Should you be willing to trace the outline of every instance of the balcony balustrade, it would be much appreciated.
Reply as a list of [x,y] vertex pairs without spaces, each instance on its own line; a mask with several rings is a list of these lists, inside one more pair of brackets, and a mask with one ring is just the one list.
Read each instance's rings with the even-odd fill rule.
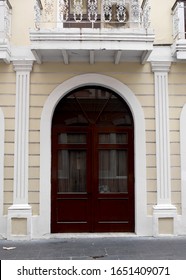
[[37,29],[50,27],[65,28],[71,27],[78,28],[90,28],[88,27],[97,28],[119,28],[121,27],[126,28],[141,27],[146,29],[149,28],[150,22],[150,7],[149,0],[144,0],[140,7],[138,0],[45,0],[41,2],[41,0],[36,0],[34,10],[35,8],[35,24]]
[[97,61],[113,61],[116,65],[121,61],[138,61],[145,63],[153,49],[154,33],[150,26],[150,0],[143,0],[142,5],[139,5],[139,0],[42,0],[35,0],[35,29],[30,31],[31,49],[38,63],[45,61],[63,61],[65,65],[73,61],[88,61],[91,65]]
[[173,21],[173,36],[174,40],[177,39],[185,39],[185,34],[186,30],[185,30],[186,12],[186,0],[177,1],[179,0],[177,0],[174,5],[172,9]]
[[177,0],[173,6],[172,8],[173,28],[173,38],[174,42],[172,46],[172,53],[178,60],[181,59],[186,59],[186,0]]
[[9,41],[11,34],[11,20],[12,8],[10,2],[7,0],[0,0],[0,61],[2,60],[7,63],[11,62],[10,61],[10,50]]

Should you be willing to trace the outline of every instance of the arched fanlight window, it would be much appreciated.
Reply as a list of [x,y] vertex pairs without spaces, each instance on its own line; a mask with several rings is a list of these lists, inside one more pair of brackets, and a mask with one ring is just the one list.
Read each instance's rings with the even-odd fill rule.
[[107,89],[98,87],[91,87],[87,88],[85,87],[76,90],[66,97],[57,105],[53,121],[54,123],[58,123],[69,126],[80,125],[85,125],[95,124],[101,126],[133,126],[133,119],[129,108],[127,104],[118,96],[117,96],[111,91]]

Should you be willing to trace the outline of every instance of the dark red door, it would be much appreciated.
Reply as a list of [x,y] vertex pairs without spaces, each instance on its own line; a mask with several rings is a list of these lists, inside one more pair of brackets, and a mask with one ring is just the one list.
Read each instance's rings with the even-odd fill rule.
[[94,203],[95,207],[94,211],[95,215],[94,220],[95,222],[94,227],[95,231],[119,231],[134,231],[134,191],[133,187],[134,185],[133,174],[134,170],[133,161],[133,139],[133,133],[132,129],[107,127],[108,128],[96,128],[96,138],[97,145],[95,145],[95,155],[94,168],[95,180],[92,187]]
[[132,117],[126,104],[109,91],[98,88],[91,88],[78,90],[70,95],[58,105],[54,114],[52,133],[52,187],[51,222],[52,232],[134,232],[134,167],[133,126]]

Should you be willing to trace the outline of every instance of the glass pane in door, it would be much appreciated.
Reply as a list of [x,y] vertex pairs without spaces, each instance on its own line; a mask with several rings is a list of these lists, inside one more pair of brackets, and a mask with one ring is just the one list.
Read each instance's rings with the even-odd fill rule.
[[86,190],[86,151],[66,150],[60,150],[58,153],[58,193],[65,192],[71,192],[69,193],[76,192],[85,192]]
[[127,150],[100,150],[99,153],[99,192],[102,193],[127,193],[128,191],[128,163],[127,165],[128,159]]
[[86,142],[86,134],[84,133],[78,133],[80,134],[72,133],[60,133],[58,136],[58,143],[61,144],[85,144]]
[[99,143],[102,144],[127,144],[128,142],[128,134],[126,133],[100,133],[99,136]]

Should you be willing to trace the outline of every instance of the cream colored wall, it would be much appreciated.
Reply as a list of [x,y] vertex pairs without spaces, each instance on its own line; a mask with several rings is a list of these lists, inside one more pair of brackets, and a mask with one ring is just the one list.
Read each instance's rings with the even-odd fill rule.
[[79,64],[74,64],[66,65],[59,63],[45,63],[41,65],[35,64],[31,76],[30,116],[30,133],[29,154],[30,152],[29,161],[29,201],[33,208],[33,213],[38,215],[39,191],[39,140],[40,118],[43,106],[50,93],[60,84],[64,81],[78,74],[87,73],[99,73],[111,76],[119,80],[128,86],[133,91],[140,102],[144,110],[146,122],[146,129],[147,133],[146,137],[147,141],[146,145],[147,151],[147,187],[148,213],[152,215],[152,205],[156,204],[156,171],[155,148],[155,119],[154,100],[153,75],[151,72],[151,68],[149,64],[143,65],[136,63],[123,63],[119,65],[116,65],[108,63],[96,63],[95,65],[81,64],[81,69]]
[[12,65],[6,65],[0,63],[0,106],[3,111],[5,118],[5,146],[4,169],[4,214],[7,214],[8,207],[12,204],[13,198],[13,184],[14,164],[14,127],[15,123],[14,119],[15,113],[15,94],[16,88],[15,73],[13,70]]
[[[124,63],[119,65],[115,65],[107,63],[100,63],[93,65],[85,64],[80,69],[79,64],[64,65],[59,63],[46,63],[42,65],[35,65],[31,77],[30,122],[30,170],[29,189],[30,193],[29,197],[35,213],[38,213],[39,189],[39,137],[40,117],[43,106],[48,96],[53,89],[65,80],[75,75],[90,72],[97,72],[111,76],[119,80],[128,86],[134,93],[140,102],[145,114],[146,127],[147,179],[147,202],[148,214],[152,215],[152,206],[157,203],[156,192],[157,185],[156,176],[156,152],[155,119],[154,78],[151,69],[150,64],[142,65],[134,63]],[[180,172],[179,118],[181,110],[186,101],[186,85],[185,81],[186,69],[183,65],[174,64],[169,74],[169,95],[170,131],[171,171],[172,202],[178,209],[178,213],[181,213]]]
[[171,44],[173,43],[173,39],[172,35],[173,33],[171,9],[173,6],[175,2],[175,0],[150,0],[151,6],[151,25],[155,32],[155,44]]
[[30,44],[29,35],[29,28],[34,28],[34,8],[35,0],[10,0],[10,2],[12,6],[12,27],[11,44],[15,45],[16,46],[26,46]]
[[[157,203],[156,194],[156,157],[155,134],[154,81],[150,64],[142,65],[135,63],[124,63],[117,65],[106,63],[97,63],[94,65],[82,64],[81,68],[76,64],[65,65],[61,63],[45,63],[41,65],[35,64],[31,73],[30,100],[30,119],[29,123],[30,127],[29,136],[29,202],[32,207],[34,215],[39,213],[39,199],[40,145],[40,119],[42,110],[45,102],[50,93],[60,84],[64,81],[78,74],[87,73],[101,73],[116,78],[128,86],[134,93],[140,102],[144,111],[146,126],[147,180],[147,202],[148,214],[152,215],[152,206]],[[173,64],[169,76],[170,133],[171,149],[171,175],[172,203],[176,205],[178,209],[178,213],[181,213],[180,172],[180,153],[179,120],[181,110],[186,101],[186,81],[185,83],[186,69],[184,64]],[[8,207],[13,203],[13,176],[14,154],[14,134],[15,94],[16,88],[15,73],[11,65],[0,64],[0,105],[5,116],[5,164],[4,173],[5,177],[4,184],[4,214],[6,214]]]
[[159,221],[158,225],[159,233],[159,234],[163,234],[165,235],[170,234],[174,234],[174,233],[173,219],[171,218],[160,218]]

